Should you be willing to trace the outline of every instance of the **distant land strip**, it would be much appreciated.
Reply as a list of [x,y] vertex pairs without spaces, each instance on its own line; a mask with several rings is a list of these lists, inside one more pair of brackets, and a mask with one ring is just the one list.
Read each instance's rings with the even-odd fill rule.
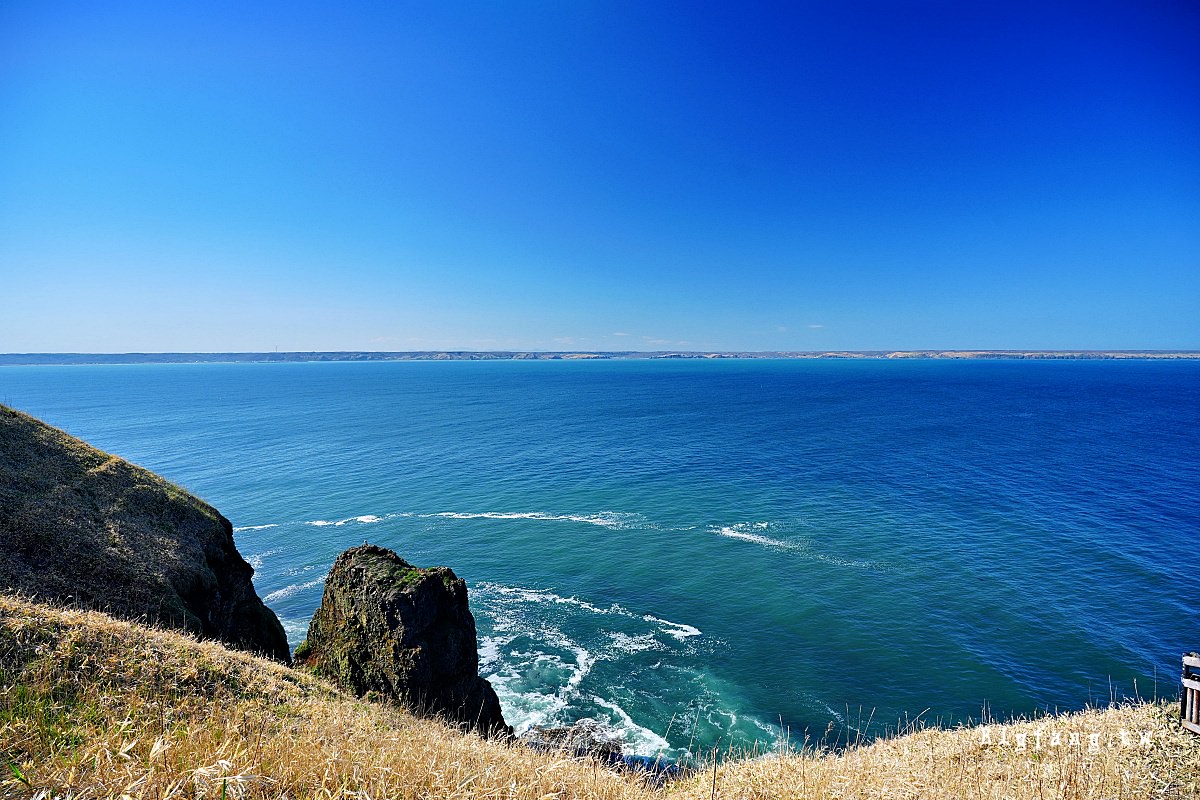
[[0,354],[0,366],[39,365],[103,365],[148,364],[341,362],[385,361],[579,360],[688,359],[912,359],[1099,360],[1149,360],[1200,359],[1200,350],[903,350],[837,351],[488,351],[432,350],[403,352],[347,351],[208,353],[20,353]]

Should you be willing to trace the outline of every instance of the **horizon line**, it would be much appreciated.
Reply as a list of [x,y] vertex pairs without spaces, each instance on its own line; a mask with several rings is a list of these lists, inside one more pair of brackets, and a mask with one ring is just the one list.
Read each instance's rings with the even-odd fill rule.
[[611,359],[836,359],[840,358],[889,359],[978,359],[995,358],[1062,359],[1163,358],[1200,359],[1200,350],[1145,348],[1117,349],[1065,348],[967,349],[943,348],[909,349],[739,350],[557,350],[511,349],[498,350],[436,349],[401,351],[359,350],[233,351],[157,351],[85,352],[79,351],[0,353],[0,366],[30,365],[132,363],[188,363],[232,360],[240,362],[373,361],[399,360],[568,360]]

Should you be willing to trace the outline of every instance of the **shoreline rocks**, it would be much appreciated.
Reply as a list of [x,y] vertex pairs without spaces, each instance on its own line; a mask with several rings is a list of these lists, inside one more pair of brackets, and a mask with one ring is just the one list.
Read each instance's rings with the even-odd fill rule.
[[496,692],[479,674],[476,626],[468,606],[466,584],[447,567],[416,568],[386,548],[365,544],[346,551],[337,558],[326,580],[322,601],[310,624],[308,637],[295,652],[296,665],[310,669],[360,697],[370,695],[404,707],[419,715],[437,717],[487,737],[511,738],[513,729],[504,722]]

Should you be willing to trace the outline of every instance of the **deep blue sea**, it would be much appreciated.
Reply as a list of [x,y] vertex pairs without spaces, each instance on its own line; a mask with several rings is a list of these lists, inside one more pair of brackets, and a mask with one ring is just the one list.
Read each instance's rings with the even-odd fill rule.
[[1200,363],[1176,361],[646,361],[438,362],[0,367],[0,400],[158,473],[205,498],[232,520],[238,547],[256,569],[255,585],[297,645],[322,595],[322,580],[338,552],[366,541],[390,547],[418,566],[448,565],[467,581],[480,636],[481,671],[497,687],[508,721],[519,729],[591,717],[607,723],[641,754],[778,746],[779,741],[878,733],[915,718],[949,725],[989,710],[995,717],[1107,703],[1111,697],[1176,695],[1180,652],[1200,647]]

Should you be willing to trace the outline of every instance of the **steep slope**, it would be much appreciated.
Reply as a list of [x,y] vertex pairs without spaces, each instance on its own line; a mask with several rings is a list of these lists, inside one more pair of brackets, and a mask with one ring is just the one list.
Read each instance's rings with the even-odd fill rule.
[[1180,729],[1177,703],[1130,705],[983,728],[925,730],[832,753],[812,752],[701,764],[698,773],[662,787],[647,786],[637,774],[612,772],[592,762],[468,735],[387,704],[356,701],[306,673],[169,632],[152,631],[93,612],[66,611],[0,596],[0,797],[115,798],[390,798],[499,799],[692,800],[815,800],[885,798],[912,800],[1092,800],[1096,798],[1195,798],[1200,786],[1200,737]]
[[230,522],[212,507],[151,472],[103,452],[25,414],[0,405],[0,591],[27,595],[42,600],[105,611],[113,615],[186,631],[289,663],[286,636],[276,616],[261,601],[251,584],[252,569],[235,549]]
[[479,676],[476,625],[468,605],[466,584],[447,567],[416,568],[385,548],[364,544],[341,553],[326,578],[322,603],[312,618],[307,639],[296,651],[297,664],[310,668],[361,697],[372,693],[418,714],[443,718],[487,736],[510,737],[513,730],[505,723],[496,693],[488,681]]

